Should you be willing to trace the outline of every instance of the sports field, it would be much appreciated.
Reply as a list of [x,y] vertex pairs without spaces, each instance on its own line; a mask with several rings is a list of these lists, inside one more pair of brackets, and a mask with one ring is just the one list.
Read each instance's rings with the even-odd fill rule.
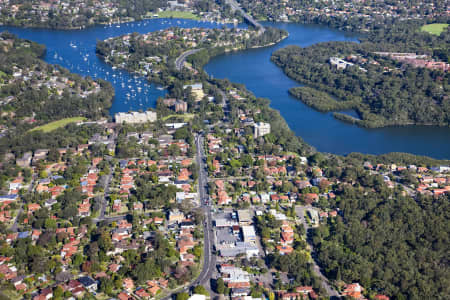
[[421,27],[421,30],[430,33],[430,34],[439,35],[448,27],[448,24],[438,23],[434,23],[436,24],[428,24]]
[[82,121],[86,120],[86,118],[82,117],[74,117],[70,118],[67,118],[51,122],[47,124],[40,126],[34,128],[29,131],[34,131],[41,130],[46,133],[49,132],[50,132],[58,128],[63,127],[70,123]]
[[159,18],[175,18],[186,19],[199,20],[200,18],[196,15],[190,12],[178,11],[163,11],[157,13],[158,17]]
[[190,113],[187,113],[183,114],[173,114],[163,117],[162,120],[165,121],[171,118],[183,118],[185,122],[187,122],[194,118],[195,115]]

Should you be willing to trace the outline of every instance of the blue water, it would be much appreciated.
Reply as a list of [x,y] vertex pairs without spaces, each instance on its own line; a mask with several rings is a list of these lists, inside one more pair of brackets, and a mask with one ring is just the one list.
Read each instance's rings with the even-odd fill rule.
[[[269,59],[272,51],[291,44],[306,46],[319,42],[332,41],[356,41],[356,36],[320,26],[304,25],[288,23],[271,23],[270,25],[286,29],[291,34],[288,38],[275,46],[227,54],[214,58],[205,68],[208,73],[217,78],[227,78],[234,82],[242,83],[257,96],[270,98],[272,107],[280,111],[290,127],[307,142],[321,151],[342,154],[357,152],[377,154],[398,151],[431,156],[437,158],[450,158],[450,128],[424,127],[426,126],[386,128],[369,130],[335,120],[330,113],[320,113],[308,107],[288,94],[288,89],[299,84],[285,76]],[[75,73],[105,79],[113,84],[116,94],[110,113],[155,107],[157,97],[163,96],[166,92],[147,82],[144,78],[118,69],[114,70],[95,56],[95,41],[133,32],[144,33],[174,26],[216,28],[223,25],[190,20],[154,19],[136,22],[132,22],[110,27],[99,26],[73,31],[38,29],[27,29],[11,27],[0,27],[0,30],[7,30],[21,37],[46,45],[47,51],[45,61],[55,64],[59,64]]]
[[158,89],[154,84],[150,84],[144,77],[118,69],[113,70],[111,66],[104,63],[95,55],[96,40],[101,40],[133,32],[146,33],[175,26],[190,28],[191,27],[219,28],[224,25],[215,23],[187,20],[165,19],[151,19],[142,21],[123,23],[119,25],[105,26],[97,26],[79,30],[61,30],[35,29],[0,26],[0,31],[6,30],[17,35],[21,38],[29,39],[45,45],[47,50],[44,60],[52,64],[58,64],[75,73],[94,78],[102,78],[112,83],[115,89],[115,97],[110,112],[111,116],[115,113],[141,109],[144,110],[150,107],[155,107],[157,98],[165,95],[166,91]]
[[379,154],[391,152],[405,152],[445,159],[450,159],[450,127],[422,126],[394,127],[374,129],[365,129],[333,119],[332,113],[322,113],[314,110],[288,94],[288,89],[301,85],[289,78],[276,66],[270,60],[271,53],[288,45],[296,45],[304,47],[316,43],[328,41],[357,41],[356,36],[333,30],[323,26],[305,25],[290,23],[270,23],[270,25],[285,29],[290,33],[289,37],[280,43],[271,47],[256,49],[242,52],[230,53],[215,58],[205,66],[205,70],[212,76],[216,78],[227,78],[231,81],[242,83],[257,96],[271,99],[271,108],[279,110],[291,129],[308,143],[320,151],[341,154],[347,154],[351,152],[358,152],[374,154]]

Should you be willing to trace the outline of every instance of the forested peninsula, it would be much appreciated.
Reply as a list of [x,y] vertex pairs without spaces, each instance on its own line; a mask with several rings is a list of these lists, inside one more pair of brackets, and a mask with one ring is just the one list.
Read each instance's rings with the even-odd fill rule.
[[404,22],[406,23],[376,30],[361,38],[361,43],[347,42],[326,42],[303,48],[296,46],[289,46],[274,52],[271,58],[274,63],[281,67],[288,76],[307,86],[290,89],[290,93],[318,111],[339,111],[353,108],[360,118],[355,118],[339,113],[334,113],[337,118],[355,123],[360,126],[373,128],[378,127],[402,125],[429,125],[448,126],[450,121],[449,76],[448,71],[448,48],[449,30],[445,31],[438,37],[419,31],[420,25],[416,22]]

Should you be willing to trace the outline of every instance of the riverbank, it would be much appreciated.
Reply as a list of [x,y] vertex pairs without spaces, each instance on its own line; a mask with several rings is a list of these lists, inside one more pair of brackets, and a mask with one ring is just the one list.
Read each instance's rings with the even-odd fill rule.
[[319,151],[334,153],[345,155],[354,152],[381,154],[392,152],[406,152],[438,158],[449,158],[450,154],[448,150],[450,146],[446,141],[450,136],[450,132],[447,127],[427,126],[392,126],[373,129],[354,125],[336,119],[332,113],[316,111],[287,93],[292,88],[300,86],[297,82],[287,77],[270,59],[272,53],[289,45],[297,45],[303,47],[332,40],[341,41],[357,42],[359,37],[347,32],[331,30],[324,26],[308,25],[301,25],[293,23],[265,23],[264,25],[276,26],[290,32],[289,37],[277,45],[263,49],[255,49],[242,52],[225,54],[214,58],[205,66],[206,73],[215,78],[227,78],[232,81],[242,83],[258,97],[268,97],[271,101],[271,106],[279,111],[286,120],[290,128]]
[[[450,158],[450,134],[448,129],[434,126],[390,127],[375,129],[363,128],[336,120],[331,113],[322,113],[310,108],[290,95],[286,92],[299,84],[289,78],[269,60],[271,55],[276,50],[292,44],[306,47],[316,43],[331,41],[358,41],[359,36],[354,34],[331,29],[325,26],[288,23],[264,23],[265,26],[272,26],[289,31],[289,36],[278,44],[264,48],[227,53],[215,56],[203,67],[209,76],[216,78],[227,78],[231,81],[243,84],[258,97],[264,97],[271,100],[270,106],[279,111],[289,126],[296,134],[319,151],[345,155],[354,152],[381,154],[392,152],[406,152],[438,158]],[[156,107],[156,99],[165,95],[168,91],[157,89],[156,85],[148,83],[144,77],[131,74],[120,69],[114,70],[95,56],[95,48],[96,40],[122,35],[132,32],[145,33],[175,26],[186,28],[196,27],[213,28],[220,28],[220,24],[188,20],[151,19],[123,24],[119,27],[96,26],[81,30],[70,31],[41,29],[26,29],[14,27],[5,27],[1,28],[27,39],[34,40],[48,47],[44,60],[52,64],[60,64],[72,72],[95,78],[102,78],[112,83],[115,90],[115,97],[109,114]],[[239,28],[246,28],[241,23]],[[75,47],[70,47],[71,41]]]
[[[320,43],[307,47],[289,46],[274,52],[271,57],[272,61],[283,70],[286,75],[300,83],[308,85],[308,93],[305,95],[305,88],[298,88],[290,89],[291,94],[313,107],[322,111],[335,111],[351,108],[357,111],[361,120],[355,124],[369,128],[423,124],[447,127],[450,123],[450,114],[445,103],[446,91],[441,87],[448,78],[448,73],[438,67],[416,66],[420,61],[424,61],[428,56],[421,55],[418,59],[405,62],[394,58],[379,51],[397,51],[416,57],[404,51],[425,51],[423,48],[407,50],[416,47],[410,45],[408,33],[404,32],[397,34],[402,41],[393,46],[389,40],[385,43],[379,45],[374,43],[375,37],[361,43],[343,42],[334,42]],[[442,47],[445,43],[444,37],[439,37],[434,43],[434,47]],[[429,57],[428,61],[435,61]],[[433,93],[428,92],[433,89]]]
[[290,35],[287,34],[278,39],[274,42],[270,42],[262,45],[257,45],[249,47],[244,46],[232,48],[226,47],[225,48],[221,47],[210,49],[204,49],[187,57],[188,60],[193,66],[203,70],[203,67],[211,61],[215,57],[226,54],[236,52],[248,50],[255,49],[267,48],[277,44],[286,39]]
[[[268,27],[264,32],[245,29],[229,29],[213,30],[200,28],[186,29],[174,27],[166,30],[139,35],[135,34],[129,34],[97,42],[96,53],[99,57],[114,68],[119,68],[145,76],[149,82],[165,86],[169,86],[177,75],[173,73],[173,67],[180,72],[186,57],[194,68],[199,70],[215,56],[226,53],[249,49],[254,49],[266,47],[276,44],[288,37],[288,33],[282,30]],[[183,36],[186,41],[177,39],[178,36]],[[140,47],[140,51],[135,51],[134,47]],[[151,56],[146,54],[151,52]]]

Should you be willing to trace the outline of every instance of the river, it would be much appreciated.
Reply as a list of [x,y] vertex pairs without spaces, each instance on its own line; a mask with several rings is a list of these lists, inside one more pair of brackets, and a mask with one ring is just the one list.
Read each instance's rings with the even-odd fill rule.
[[56,30],[23,28],[0,26],[0,31],[6,30],[17,35],[21,38],[29,39],[45,45],[47,50],[44,60],[49,63],[60,65],[75,73],[94,78],[101,78],[111,82],[115,89],[115,97],[110,111],[111,115],[120,112],[126,112],[132,110],[146,109],[150,107],[155,107],[157,98],[166,94],[165,90],[150,83],[143,77],[118,69],[113,69],[110,65],[106,64],[95,55],[96,41],[134,32],[145,33],[175,26],[190,28],[198,26],[210,28],[216,28],[224,25],[214,23],[190,20],[162,19],[151,19],[142,21],[124,23],[110,26],[97,26],[79,30]]
[[[274,46],[226,54],[212,59],[204,68],[214,78],[227,78],[234,82],[243,84],[258,97],[270,98],[272,108],[279,110],[292,130],[310,144],[320,151],[341,154],[356,152],[375,154],[391,152],[406,152],[440,158],[450,159],[450,131],[449,127],[421,126],[392,127],[376,129],[365,129],[339,121],[333,118],[331,113],[320,113],[308,107],[288,94],[288,88],[300,85],[286,76],[270,60],[270,56],[273,51],[291,44],[306,46],[319,42],[334,41],[357,41],[357,36],[321,26],[289,23],[269,23],[269,25],[285,29],[290,33],[288,38]],[[132,32],[144,33],[174,26],[189,27],[199,26],[211,28],[223,26],[218,24],[188,20],[153,19],[122,24],[119,26],[97,26],[81,30],[67,31],[63,30],[29,29],[10,27],[0,27],[0,30],[7,30],[17,35],[46,45],[47,51],[45,61],[63,66],[73,72],[95,78],[101,78],[111,82],[116,90],[116,94],[110,113],[155,107],[157,97],[165,95],[165,91],[147,82],[144,78],[119,70],[114,70],[95,56],[95,41]]]

